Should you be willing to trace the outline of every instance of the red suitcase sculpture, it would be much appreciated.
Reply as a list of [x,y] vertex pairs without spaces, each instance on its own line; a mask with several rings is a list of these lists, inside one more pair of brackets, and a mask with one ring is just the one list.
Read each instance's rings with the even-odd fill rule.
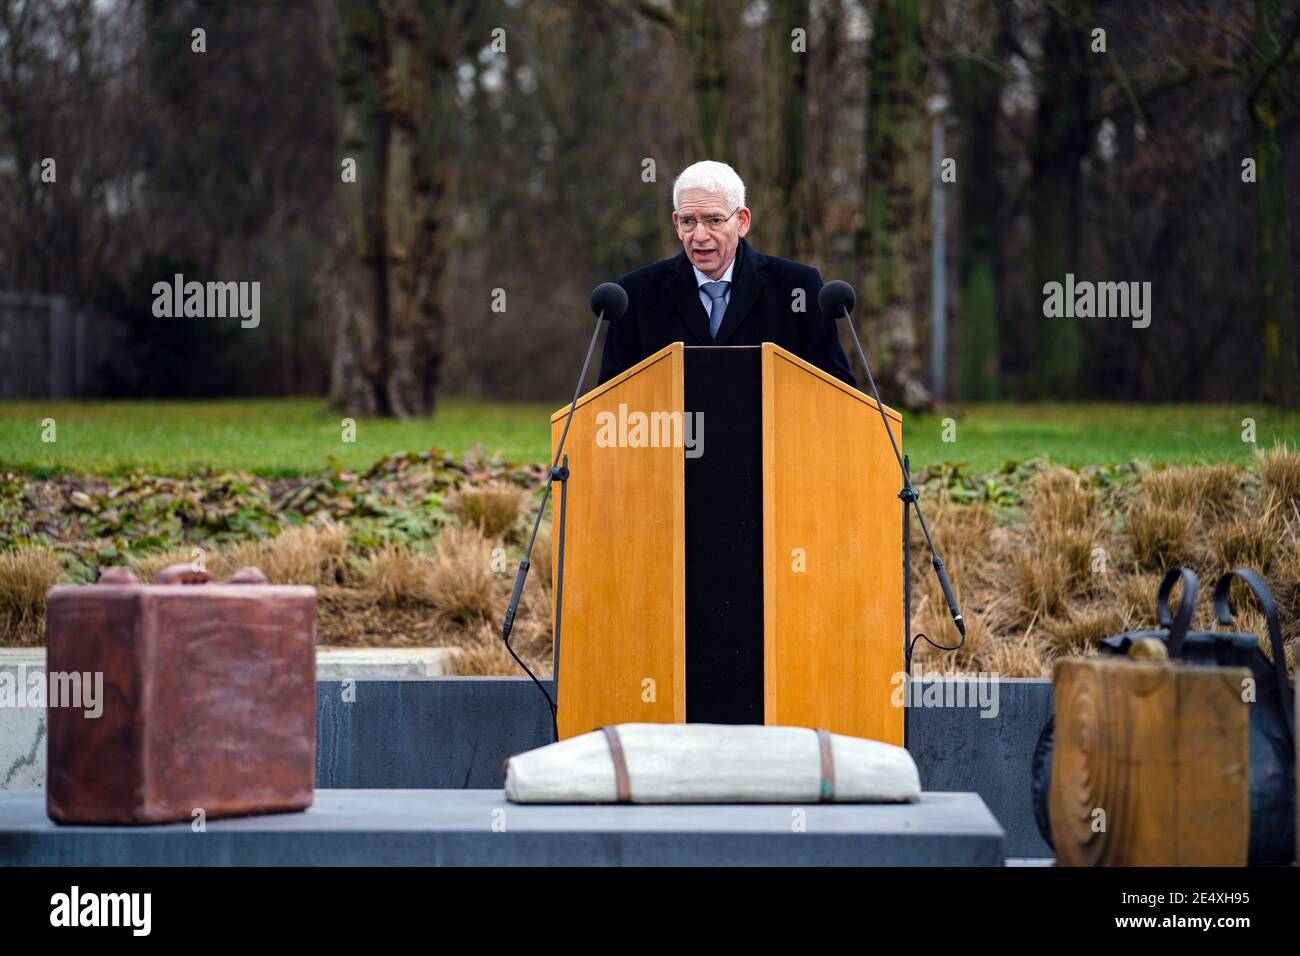
[[[141,584],[127,568],[108,569],[94,586],[55,586],[47,596],[47,674],[50,684],[47,814],[59,824],[146,824],[306,809],[313,801],[315,762],[315,591],[312,587],[271,585],[257,568],[241,568],[225,583],[209,583],[208,575],[182,563],[162,570],[153,584]],[[71,687],[76,674],[84,681],[102,681],[102,694],[93,711],[54,700],[56,681]]]

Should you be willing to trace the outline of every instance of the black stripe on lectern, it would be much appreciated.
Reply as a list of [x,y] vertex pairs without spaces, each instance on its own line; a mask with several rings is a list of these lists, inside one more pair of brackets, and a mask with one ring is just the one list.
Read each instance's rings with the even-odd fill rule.
[[703,455],[685,458],[686,721],[732,724],[762,724],[764,715],[763,675],[762,424],[761,348],[757,347],[689,347],[684,350],[684,409],[703,413]]

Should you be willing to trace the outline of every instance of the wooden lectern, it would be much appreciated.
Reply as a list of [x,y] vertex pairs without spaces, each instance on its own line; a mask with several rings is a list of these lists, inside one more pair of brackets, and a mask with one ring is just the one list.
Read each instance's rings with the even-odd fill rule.
[[[875,401],[773,343],[747,347],[686,347],[676,342],[579,398],[565,449],[569,463],[562,631],[557,664],[558,724],[561,738],[622,722],[695,722],[797,725],[903,744],[903,709],[893,702],[903,664],[904,636],[901,475]],[[553,452],[563,429],[567,405],[552,416]],[[901,416],[884,408],[901,448]]]

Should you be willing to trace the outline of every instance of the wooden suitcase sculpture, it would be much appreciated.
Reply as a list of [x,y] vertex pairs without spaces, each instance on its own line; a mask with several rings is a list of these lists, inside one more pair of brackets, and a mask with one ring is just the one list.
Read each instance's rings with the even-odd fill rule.
[[1170,660],[1164,642],[1151,636],[1134,641],[1126,657],[1106,656],[1060,661],[1056,670],[1056,740],[1049,803],[1058,866],[1246,866],[1250,826],[1249,706],[1241,695],[1250,671],[1243,667],[1201,667]]
[[84,689],[103,681],[95,706],[49,706],[47,813],[58,824],[145,824],[306,809],[313,801],[315,762],[315,591],[312,587],[271,585],[257,568],[241,568],[226,583],[209,583],[208,574],[181,563],[162,570],[152,584],[141,584],[127,568],[108,568],[96,585],[54,587],[47,595],[47,668],[53,700],[56,681],[69,688],[78,679]]
[[[1100,657],[1060,662],[1056,672],[1056,716],[1045,726],[1034,755],[1032,794],[1039,825],[1061,865],[1286,865],[1294,859],[1296,813],[1293,690],[1288,680],[1276,607],[1263,579],[1242,567],[1220,577],[1213,601],[1220,625],[1232,625],[1229,586],[1238,578],[1251,589],[1267,620],[1272,656],[1264,656],[1254,635],[1231,632],[1189,632],[1197,593],[1196,576],[1177,566],[1167,573],[1156,598],[1160,631],[1131,632],[1105,639]],[[1168,599],[1179,580],[1184,585],[1176,615],[1169,612]]]

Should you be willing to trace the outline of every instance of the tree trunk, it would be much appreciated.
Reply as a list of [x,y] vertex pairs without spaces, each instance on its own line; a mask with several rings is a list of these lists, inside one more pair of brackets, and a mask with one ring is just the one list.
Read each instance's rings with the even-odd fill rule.
[[697,121],[696,147],[700,154],[694,158],[730,161],[732,140],[729,122],[730,105],[726,79],[728,70],[728,38],[738,27],[740,10],[732,3],[723,4],[715,0],[683,0],[682,11],[686,52],[690,62],[692,91]]
[[329,397],[331,405],[352,415],[375,415],[387,413],[383,392],[385,350],[381,346],[387,313],[383,267],[383,174],[387,161],[387,128],[379,80],[387,63],[386,34],[381,11],[362,0],[336,0],[337,27],[336,54],[341,160],[355,162],[355,182],[346,181],[341,173],[338,197],[344,223],[321,277],[322,313],[331,322],[332,356]]
[[339,188],[347,229],[345,245],[337,250],[323,284],[324,304],[335,325],[330,392],[331,404],[352,414],[406,417],[433,414],[442,358],[445,313],[441,298],[450,245],[450,225],[444,206],[452,188],[455,153],[454,71],[472,4],[401,0],[379,5],[362,0],[337,0],[339,36],[337,66],[339,82],[343,157],[356,162],[356,182],[342,181]]
[[1290,245],[1290,226],[1286,202],[1286,162],[1282,135],[1279,126],[1284,97],[1282,86],[1286,75],[1279,62],[1290,52],[1280,46],[1285,27],[1280,0],[1256,0],[1254,44],[1257,58],[1249,77],[1253,91],[1248,104],[1255,164],[1259,278],[1263,360],[1262,398],[1289,408],[1300,406],[1300,368],[1298,364],[1295,302]]
[[[792,0],[771,6],[768,23],[767,50],[769,65],[768,117],[769,175],[774,203],[764,211],[777,228],[769,232],[776,237],[776,254],[798,260],[807,253],[810,246],[807,174],[809,133],[807,44],[810,27],[809,0]],[[804,30],[805,43],[800,51],[793,49],[792,33],[797,27]]]
[[[1039,97],[1031,146],[1031,214],[1036,305],[1041,307],[1044,284],[1051,282],[1065,283],[1066,273],[1076,271],[1079,263],[1079,227],[1082,193],[1082,160],[1088,149],[1088,81],[1082,67],[1089,35],[1079,25],[1077,3],[1072,0],[1061,9],[1050,5],[1041,61]],[[1083,337],[1076,318],[1047,319],[1039,312],[1029,316],[1030,353],[1033,371],[1029,389],[1033,397],[1074,397],[1078,391]]]
[[385,274],[390,321],[387,390],[388,409],[398,417],[432,414],[443,356],[444,310],[441,294],[450,246],[450,226],[445,208],[455,170],[455,105],[452,93],[456,55],[461,42],[454,6],[437,1],[394,0],[388,26],[390,62],[387,104],[391,120],[386,205]]
[[[919,149],[923,151],[925,142],[921,95],[926,73],[921,46],[919,0],[881,0],[874,14],[869,60],[866,135],[866,180],[864,186],[864,221],[858,236],[866,283],[857,326],[881,358],[878,378],[904,407],[915,409],[929,404],[932,398],[924,382],[915,317],[917,303],[910,269],[915,256],[915,197],[913,192]],[[928,152],[919,161],[927,164]]]
[[842,215],[847,206],[842,185],[834,181],[834,171],[844,166],[840,133],[842,116],[839,106],[843,98],[842,76],[852,70],[844,60],[846,20],[845,0],[833,0],[821,5],[819,38],[814,45],[810,39],[809,56],[814,58],[808,65],[811,112],[809,120],[809,144],[808,167],[806,172],[808,261],[826,264],[834,241],[843,231]]
[[[1003,81],[995,66],[1002,62],[999,40],[995,40],[994,66],[972,59],[962,59],[952,69],[952,87],[962,143],[957,173],[960,214],[958,337],[960,343],[957,396],[963,400],[986,401],[998,398],[999,349],[998,225],[1002,208],[1002,196],[997,137]],[[989,18],[1002,16],[993,0],[984,0],[977,14]]]

